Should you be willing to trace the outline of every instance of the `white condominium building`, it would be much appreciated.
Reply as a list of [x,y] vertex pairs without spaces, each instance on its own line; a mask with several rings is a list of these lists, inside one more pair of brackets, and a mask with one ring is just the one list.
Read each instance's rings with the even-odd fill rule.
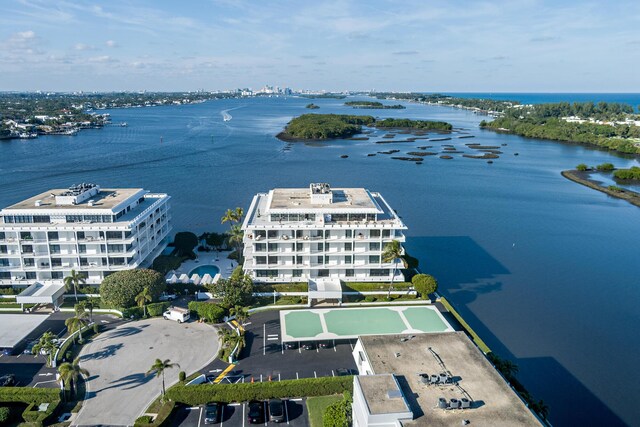
[[155,194],[143,189],[103,189],[93,184],[80,184],[67,189],[53,189],[8,207],[0,211],[0,285],[62,284],[73,268],[86,276],[86,284],[99,284],[111,272],[148,266],[167,244],[167,239],[171,230],[169,203],[170,197],[166,194]]
[[[394,262],[384,262],[381,255],[386,244],[394,240],[405,242],[403,231],[407,228],[381,195],[362,188],[330,188],[329,183],[311,184],[308,188],[279,188],[255,195],[242,227],[244,232],[244,270],[257,282],[293,282],[322,279],[337,279],[347,281],[391,281],[394,269]],[[397,270],[394,281],[404,281],[402,273]]]

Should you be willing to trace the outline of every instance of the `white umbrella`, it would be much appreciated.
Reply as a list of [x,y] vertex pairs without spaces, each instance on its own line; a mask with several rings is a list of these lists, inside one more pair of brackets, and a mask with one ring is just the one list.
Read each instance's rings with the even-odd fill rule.
[[167,282],[173,284],[177,283],[178,280],[178,276],[174,273],[168,278]]
[[198,285],[200,283],[201,279],[199,275],[197,274],[193,274],[191,277],[191,282],[194,284]]
[[206,273],[202,278],[201,282],[199,283],[204,284],[208,284],[212,283],[213,278],[212,277],[209,273]]
[[179,282],[185,284],[189,283],[189,276],[186,274],[182,274],[179,278]]

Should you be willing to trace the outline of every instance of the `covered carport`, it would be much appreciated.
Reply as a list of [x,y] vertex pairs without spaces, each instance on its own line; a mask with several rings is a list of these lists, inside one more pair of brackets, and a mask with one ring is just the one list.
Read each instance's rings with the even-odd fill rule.
[[9,350],[13,353],[18,346],[49,317],[47,315],[25,314],[0,314],[0,348]]
[[309,279],[308,284],[308,292],[309,306],[313,305],[313,299],[317,303],[321,301],[336,300],[340,305],[342,302],[342,290],[341,281],[338,279]]
[[37,282],[28,287],[16,297],[16,302],[20,304],[24,310],[24,304],[51,304],[56,308],[58,308],[63,298],[63,295],[65,291],[65,286],[61,284],[44,284]]

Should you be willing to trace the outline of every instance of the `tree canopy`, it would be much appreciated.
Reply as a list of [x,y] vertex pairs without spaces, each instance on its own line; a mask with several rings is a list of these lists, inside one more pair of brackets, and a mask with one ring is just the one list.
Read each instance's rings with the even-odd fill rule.
[[244,306],[249,304],[251,300],[253,291],[253,282],[250,276],[244,274],[240,265],[233,272],[230,278],[226,279],[222,278],[216,283],[208,286],[211,292],[218,297],[222,298],[222,305],[228,308],[238,306]]
[[127,308],[136,305],[135,299],[146,287],[153,300],[157,300],[162,293],[166,288],[166,283],[163,276],[156,271],[147,269],[137,269],[133,270],[121,271],[110,274],[105,278],[100,287],[100,294],[103,302],[108,305],[115,308]]

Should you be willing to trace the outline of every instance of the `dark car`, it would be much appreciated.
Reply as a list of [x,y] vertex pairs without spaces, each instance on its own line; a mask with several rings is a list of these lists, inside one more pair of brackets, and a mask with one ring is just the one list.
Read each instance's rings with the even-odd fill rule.
[[11,374],[7,374],[7,375],[0,376],[0,387],[8,387],[15,386],[16,384],[15,375]]
[[305,350],[314,350],[315,348],[315,344],[312,342],[307,342],[303,344],[302,347]]
[[268,404],[269,408],[269,420],[278,423],[285,421],[285,406],[284,408],[285,403],[280,399],[271,399]]
[[332,345],[330,341],[320,341],[318,344],[319,348],[325,349],[330,348],[331,348]]
[[205,405],[204,412],[205,412],[204,419],[204,424],[214,424],[220,422],[221,410],[221,404],[217,402],[210,402]]
[[265,405],[263,401],[250,401],[248,407],[248,422],[252,424],[259,424],[264,422],[265,410]]
[[289,349],[293,350],[298,348],[298,343],[296,342],[288,342],[284,344],[287,349]]
[[338,368],[336,371],[337,375],[340,376],[345,376],[356,375],[356,373],[354,370],[350,369],[342,368]]

